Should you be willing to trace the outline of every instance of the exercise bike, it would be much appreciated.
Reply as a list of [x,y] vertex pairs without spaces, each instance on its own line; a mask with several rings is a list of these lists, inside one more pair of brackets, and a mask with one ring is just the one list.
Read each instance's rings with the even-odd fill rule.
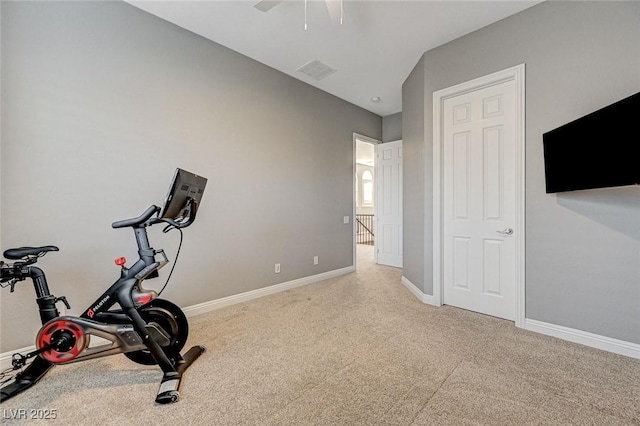
[[[4,252],[4,257],[14,263],[0,262],[0,285],[14,291],[15,284],[29,277],[33,282],[42,325],[35,339],[35,350],[25,354],[13,354],[11,369],[2,373],[1,403],[34,385],[56,364],[67,364],[122,353],[134,362],[146,365],[158,365],[164,373],[155,401],[161,404],[179,401],[179,389],[183,373],[206,349],[202,346],[193,346],[182,356],[180,352],[186,343],[188,332],[188,320],[180,308],[167,300],[158,298],[159,292],[142,288],[143,280],[158,277],[158,270],[169,263],[163,249],[155,250],[149,244],[147,228],[157,224],[165,224],[164,233],[178,228],[182,244],[182,229],[193,224],[208,179],[177,168],[162,209],[153,205],[138,217],[114,222],[112,228],[133,228],[140,258],[130,267],[125,266],[126,258],[116,259],[116,264],[121,267],[120,278],[79,316],[61,316],[55,304],[61,302],[70,310],[70,305],[64,296],[56,297],[50,293],[44,272],[34,265],[40,257],[59,250],[56,246],[25,247],[9,249]],[[100,338],[97,346],[89,346],[92,335]]]

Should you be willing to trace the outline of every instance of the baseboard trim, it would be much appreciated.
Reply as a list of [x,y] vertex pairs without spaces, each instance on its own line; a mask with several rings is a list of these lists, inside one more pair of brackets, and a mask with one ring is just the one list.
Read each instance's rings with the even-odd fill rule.
[[[531,319],[525,319],[524,329],[591,347],[633,358],[640,359],[640,344],[620,340],[579,330]],[[355,271],[354,265],[339,269],[258,289],[186,307],[182,309],[189,318],[236,304],[332,278],[348,274]],[[407,278],[402,275],[401,282],[409,291],[423,303],[434,306],[439,306],[432,295],[425,294]],[[15,353],[27,353],[35,350],[35,346],[29,346],[0,354],[0,369],[10,368],[12,356]]]
[[[182,309],[187,317],[192,317],[228,306],[248,301],[269,295],[303,286],[328,279],[337,277],[348,274],[355,271],[355,266],[351,266],[278,284],[259,289],[246,292],[186,307]],[[29,346],[0,354],[0,369],[5,369],[11,367],[12,354],[16,353],[27,353],[35,350],[35,346]]]
[[[633,358],[640,359],[640,344],[620,340],[587,332],[531,319],[525,319],[523,328],[527,330],[554,337],[602,350],[626,356]],[[402,276],[401,281],[404,286],[416,297],[423,303],[438,307],[440,305],[435,302],[434,296],[425,294],[407,278]]]
[[579,330],[531,319],[525,319],[525,329],[531,331],[555,337],[576,343],[633,358],[640,359],[640,344],[620,340],[587,332]]
[[401,279],[402,284],[415,296],[419,299],[422,303],[434,306],[441,306],[436,303],[434,296],[423,293],[419,288],[408,279],[404,276],[402,276]]
[[250,291],[198,304],[183,308],[183,310],[187,317],[192,317],[239,303],[248,301],[269,295],[307,285],[313,283],[355,272],[355,266],[351,266],[343,268],[282,283],[255,290]]

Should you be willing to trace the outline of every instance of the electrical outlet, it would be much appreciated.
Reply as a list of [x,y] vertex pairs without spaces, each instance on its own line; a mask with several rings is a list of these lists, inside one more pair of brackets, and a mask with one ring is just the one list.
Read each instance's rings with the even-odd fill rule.
[[348,224],[350,221],[350,217],[348,216],[344,216],[343,219],[344,224]]
[[275,266],[275,272],[276,274],[280,273],[280,263],[276,263]]
[[313,264],[316,265],[318,265],[319,264],[319,260],[318,256],[314,256],[313,260]]

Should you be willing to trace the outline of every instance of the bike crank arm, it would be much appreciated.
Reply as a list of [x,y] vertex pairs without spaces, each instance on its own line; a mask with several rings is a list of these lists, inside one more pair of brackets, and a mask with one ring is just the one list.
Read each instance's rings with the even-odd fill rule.
[[65,339],[60,339],[34,351],[28,353],[24,355],[17,353],[12,356],[12,366],[15,371],[24,367],[28,359],[35,358],[32,363],[27,366],[23,371],[15,375],[15,380],[7,385],[2,387],[0,391],[0,402],[3,402],[29,388],[42,378],[54,364],[38,355],[48,350],[52,349],[65,342]]
[[56,347],[60,342],[56,341],[45,346],[41,348],[31,352],[24,355],[20,354],[21,353],[16,353],[12,355],[12,366],[15,371],[25,366],[27,361],[28,360],[48,350]]

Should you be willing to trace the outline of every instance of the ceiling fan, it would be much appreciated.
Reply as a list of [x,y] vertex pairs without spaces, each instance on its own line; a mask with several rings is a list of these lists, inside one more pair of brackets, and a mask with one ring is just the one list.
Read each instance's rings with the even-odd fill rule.
[[[342,25],[343,21],[343,0],[324,0],[326,4],[330,18],[334,25]],[[284,1],[285,0],[262,0],[253,5],[255,8],[263,12],[267,12]],[[305,10],[305,16],[304,29],[307,30],[307,4],[308,0],[304,0]]]

